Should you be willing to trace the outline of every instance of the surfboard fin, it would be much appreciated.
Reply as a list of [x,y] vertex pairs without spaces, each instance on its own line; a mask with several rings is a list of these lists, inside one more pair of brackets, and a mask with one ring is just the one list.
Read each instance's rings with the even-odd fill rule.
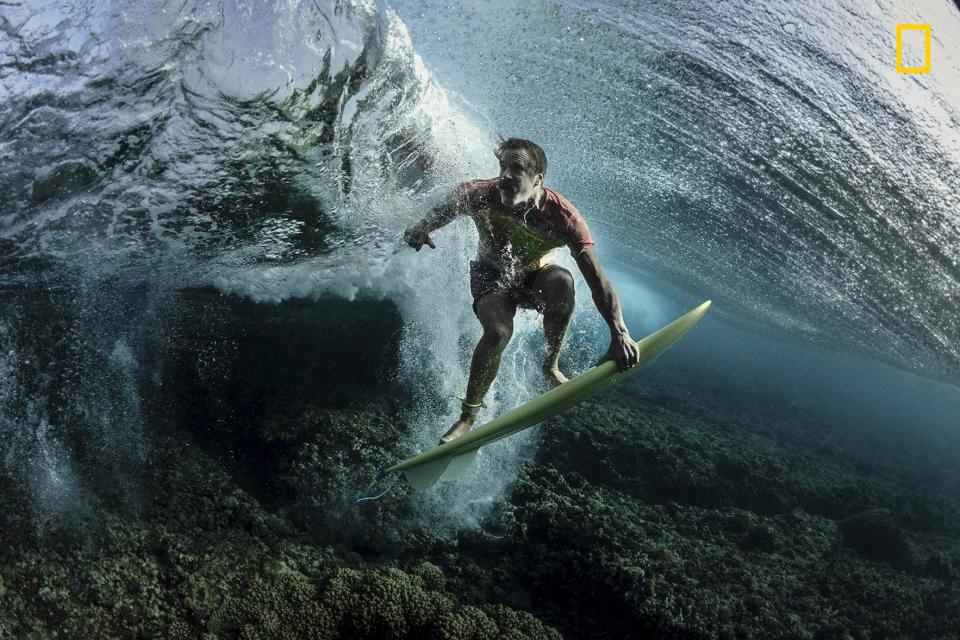
[[452,457],[445,457],[406,469],[403,473],[407,480],[415,489],[422,490],[426,489],[434,485],[442,476],[452,461]]
[[468,471],[476,457],[479,449],[475,449],[459,455],[452,458],[447,469],[440,477],[444,480],[452,480],[460,478]]

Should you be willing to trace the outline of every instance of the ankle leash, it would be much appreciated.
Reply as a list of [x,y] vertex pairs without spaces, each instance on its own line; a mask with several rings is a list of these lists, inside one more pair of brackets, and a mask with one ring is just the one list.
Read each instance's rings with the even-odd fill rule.
[[487,408],[487,405],[481,401],[480,403],[474,404],[467,402],[466,397],[452,396],[461,400],[461,405],[462,413],[475,416],[480,413],[481,408]]

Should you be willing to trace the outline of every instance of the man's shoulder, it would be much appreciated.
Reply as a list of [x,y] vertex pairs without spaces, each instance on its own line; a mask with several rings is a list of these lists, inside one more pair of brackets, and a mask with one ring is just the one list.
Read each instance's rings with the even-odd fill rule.
[[560,193],[551,189],[544,187],[546,194],[546,199],[544,207],[544,211],[547,215],[570,219],[582,218],[582,216],[576,207],[565,197]]
[[455,198],[472,209],[488,206],[497,202],[497,178],[479,178],[472,180],[465,180],[457,185],[453,190]]
[[491,201],[492,196],[496,194],[498,181],[497,177],[486,179],[480,178],[461,182],[455,187],[455,192],[472,204],[480,204]]
[[545,187],[546,195],[546,202],[544,208],[544,216],[548,222],[571,248],[575,256],[588,247],[595,244],[590,230],[586,220],[571,202],[561,194]]

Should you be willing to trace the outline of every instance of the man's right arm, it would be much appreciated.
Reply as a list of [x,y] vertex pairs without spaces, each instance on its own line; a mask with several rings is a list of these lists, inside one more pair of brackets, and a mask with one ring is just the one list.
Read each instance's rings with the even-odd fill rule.
[[450,222],[459,214],[465,211],[468,204],[468,194],[465,183],[460,183],[446,199],[432,209],[430,214],[417,224],[407,229],[404,234],[404,238],[407,243],[418,251],[426,244],[432,248],[436,248],[428,234],[441,228]]

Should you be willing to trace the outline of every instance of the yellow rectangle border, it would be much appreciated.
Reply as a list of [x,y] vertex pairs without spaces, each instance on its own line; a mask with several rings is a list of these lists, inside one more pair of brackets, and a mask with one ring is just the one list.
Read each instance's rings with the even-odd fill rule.
[[[929,73],[931,68],[931,29],[929,24],[897,24],[896,29],[896,71],[899,73]],[[904,67],[902,63],[902,36],[904,31],[923,31],[925,38],[925,65],[921,67]]]

